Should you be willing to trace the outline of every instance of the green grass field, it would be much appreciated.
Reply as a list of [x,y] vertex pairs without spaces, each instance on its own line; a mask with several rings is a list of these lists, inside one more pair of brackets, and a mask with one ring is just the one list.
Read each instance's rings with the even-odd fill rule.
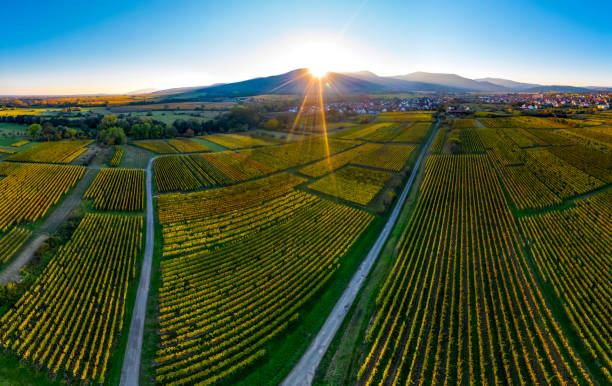
[[165,123],[170,125],[177,120],[189,120],[194,119],[201,122],[210,120],[221,113],[216,111],[204,111],[182,110],[170,110],[168,111],[154,111],[146,112],[148,111],[135,112],[115,113],[118,114],[123,114],[132,117],[148,117]]
[[0,147],[13,150],[20,150],[25,148],[29,146],[30,144],[23,146],[19,148],[11,147],[10,145],[21,140],[28,139],[27,134],[27,125],[0,122]]

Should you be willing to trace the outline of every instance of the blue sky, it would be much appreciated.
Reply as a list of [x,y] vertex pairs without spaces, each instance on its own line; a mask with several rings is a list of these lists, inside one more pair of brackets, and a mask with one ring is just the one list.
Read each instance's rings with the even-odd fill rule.
[[7,2],[3,4],[2,38],[0,42],[0,94],[120,93],[143,88],[166,88],[227,82],[280,73],[302,67],[317,66],[333,71],[370,70],[380,75],[396,75],[419,71],[455,73],[469,77],[502,77],[520,81],[555,84],[612,86],[612,1],[458,1],[442,0],[420,1],[209,1],[50,1]]

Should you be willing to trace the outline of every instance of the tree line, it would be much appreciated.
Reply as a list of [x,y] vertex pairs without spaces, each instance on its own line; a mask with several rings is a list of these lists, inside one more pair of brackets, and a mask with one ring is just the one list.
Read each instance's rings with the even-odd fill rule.
[[[247,131],[260,128],[283,131],[290,129],[295,119],[295,113],[279,113],[273,111],[280,111],[287,106],[280,106],[276,103],[248,103],[234,106],[228,112],[218,115],[210,120],[205,121],[192,118],[175,120],[171,125],[155,119],[151,116],[142,116],[136,117],[123,114],[90,114],[77,113],[70,117],[61,116],[21,115],[0,117],[0,122],[8,122],[28,125],[28,133],[33,140],[58,140],[70,138],[87,138],[96,139],[101,143],[111,145],[125,143],[128,137],[134,140],[172,138],[179,136],[187,137],[217,133]],[[343,115],[334,110],[326,112],[326,120],[330,122],[342,119]]]

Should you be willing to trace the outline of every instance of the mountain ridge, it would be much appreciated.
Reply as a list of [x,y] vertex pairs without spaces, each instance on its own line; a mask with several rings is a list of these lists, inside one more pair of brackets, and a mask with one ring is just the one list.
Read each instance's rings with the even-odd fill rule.
[[[367,70],[352,72],[329,72],[321,81],[324,86],[322,92],[326,94],[360,94],[390,92],[413,92],[417,91],[432,92],[498,92],[502,93],[523,92],[581,92],[606,91],[604,87],[582,87],[559,85],[545,85],[521,82],[500,78],[484,78],[472,79],[455,74],[441,73],[434,73],[419,71],[402,75],[390,76],[380,76]],[[172,93],[174,98],[189,97],[214,98],[245,97],[266,94],[281,94],[300,95],[313,91],[312,82],[313,78],[307,68],[301,68],[281,74],[254,78],[236,82],[215,84],[207,86],[187,87],[156,91],[155,94],[163,94]]]

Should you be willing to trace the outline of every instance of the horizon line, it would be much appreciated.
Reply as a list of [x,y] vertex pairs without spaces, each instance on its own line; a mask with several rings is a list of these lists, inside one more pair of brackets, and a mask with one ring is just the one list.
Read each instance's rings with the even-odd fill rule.
[[[148,95],[169,90],[185,88],[205,88],[219,85],[237,83],[251,80],[276,76],[298,71],[308,70],[308,67],[301,67],[278,74],[256,76],[246,79],[224,82],[216,82],[204,85],[191,85],[177,86],[161,89],[157,89],[154,87],[141,87],[135,90],[122,92],[99,92],[101,91],[66,93],[19,93],[3,94],[0,90],[0,98],[27,97],[93,97],[116,96],[126,96],[133,94],[133,96],[144,95]],[[453,75],[478,82],[482,79],[492,78],[520,83],[528,83],[535,84],[542,87],[564,87],[595,88],[592,92],[601,91],[611,92],[603,89],[612,89],[612,86],[593,85],[567,84],[560,83],[546,84],[542,84],[525,81],[516,80],[499,76],[486,76],[474,78],[470,78],[453,72],[430,72],[420,70],[402,74],[390,75],[380,75],[370,70],[365,69],[356,71],[329,71],[325,74],[346,74],[348,75],[363,72],[368,72],[373,74],[378,77],[387,78],[393,78],[418,73],[422,73],[440,75]],[[154,89],[154,91],[142,94],[134,94],[134,92],[140,89]],[[504,91],[491,92],[490,93],[504,93]],[[516,92],[525,92],[523,91],[513,91]]]

